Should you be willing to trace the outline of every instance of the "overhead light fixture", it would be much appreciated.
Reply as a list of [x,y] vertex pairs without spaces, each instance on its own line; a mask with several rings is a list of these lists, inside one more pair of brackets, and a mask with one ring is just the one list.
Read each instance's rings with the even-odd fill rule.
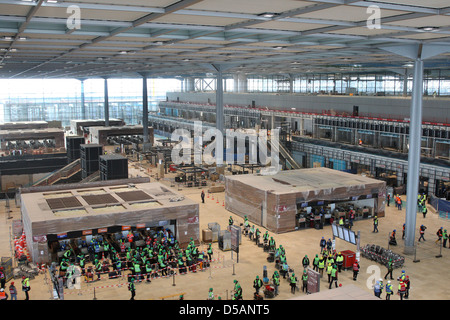
[[119,53],[124,55],[128,53],[127,51],[120,51]]
[[403,65],[404,67],[408,67],[409,68],[414,67],[414,64],[412,63],[408,63]]
[[12,48],[8,51],[13,52],[17,52],[17,49],[16,48]]
[[47,3],[56,3],[59,1],[55,0],[47,0]]
[[21,41],[25,41],[28,39],[25,37],[19,37],[18,40]]
[[284,49],[286,47],[280,46],[275,46],[277,47],[273,47],[273,49],[278,50]]
[[12,40],[12,37],[10,36],[5,36],[4,35],[3,40],[10,41]]
[[189,60],[191,59],[186,59],[188,58],[181,60],[185,62],[191,61]]
[[262,13],[258,15],[258,16],[266,18],[272,18],[276,16],[277,15],[278,15],[277,13],[267,12],[263,13]]
[[420,27],[417,29],[428,32],[438,31],[439,29],[439,27],[431,26],[423,26],[425,27]]

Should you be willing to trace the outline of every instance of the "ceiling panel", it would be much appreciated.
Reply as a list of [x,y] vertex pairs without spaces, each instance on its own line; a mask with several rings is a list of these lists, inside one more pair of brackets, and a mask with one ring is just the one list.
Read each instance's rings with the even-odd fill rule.
[[421,7],[442,8],[448,7],[450,5],[449,4],[447,0],[429,0],[425,1],[421,0],[377,0],[377,2],[387,3],[394,4],[398,5],[399,4]]
[[279,13],[314,4],[313,2],[285,0],[243,0],[204,0],[204,1],[189,7],[189,9],[196,10],[205,10],[227,12],[255,14],[268,13]]
[[446,26],[450,26],[450,16],[440,15],[433,15],[431,16],[406,20],[393,22],[389,22],[390,25],[413,27],[420,28],[418,27],[433,26],[439,27]]
[[180,24],[195,25],[218,26],[223,26],[240,22],[245,21],[245,19],[216,17],[211,16],[193,15],[170,14],[154,20],[152,22],[163,23],[171,23]]
[[281,21],[270,21],[262,23],[253,25],[252,28],[258,28],[265,29],[278,30],[299,31],[303,31],[308,30],[325,27],[330,26],[328,25],[323,24],[303,23],[283,22]]
[[[145,15],[145,13],[139,12],[122,11],[112,10],[101,10],[81,9],[81,20],[99,20],[122,21],[133,21]],[[56,7],[40,7],[35,16],[38,17],[59,18],[66,19],[71,15],[67,13],[67,8],[65,7],[60,8]],[[65,19],[62,23],[66,23]]]
[[[335,7],[295,16],[301,18],[326,19],[330,19],[334,20],[355,22],[360,21],[366,21],[370,16],[367,12],[367,7],[359,7],[347,5],[342,5]],[[402,11],[381,9],[381,17],[386,17],[398,15],[407,13],[407,11]]]

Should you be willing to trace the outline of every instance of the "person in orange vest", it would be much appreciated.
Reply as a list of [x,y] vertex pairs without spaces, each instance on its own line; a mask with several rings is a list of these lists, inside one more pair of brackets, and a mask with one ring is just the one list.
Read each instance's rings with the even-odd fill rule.
[[400,296],[400,300],[403,300],[403,298],[405,294],[406,290],[406,286],[403,280],[400,280],[398,288],[398,293]]
[[8,299],[8,295],[7,294],[3,288],[1,288],[0,291],[0,300],[6,300]]
[[363,144],[362,139],[359,139],[359,145],[361,146]]

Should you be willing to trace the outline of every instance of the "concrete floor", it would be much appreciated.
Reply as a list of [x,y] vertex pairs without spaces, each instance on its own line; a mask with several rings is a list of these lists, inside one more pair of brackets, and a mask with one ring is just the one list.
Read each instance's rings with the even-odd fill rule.
[[[215,296],[230,300],[234,278],[242,284],[244,300],[253,300],[252,282],[258,274],[261,278],[263,274],[263,267],[267,266],[269,279],[275,270],[274,263],[268,263],[266,259],[268,254],[244,236],[240,247],[239,262],[236,264],[236,254],[229,251],[224,252],[218,249],[218,243],[213,243],[214,260],[209,270],[172,277],[154,279],[151,284],[139,283],[136,287],[136,300],[177,300],[180,294],[184,294],[185,300],[202,300],[207,299],[209,288],[213,288]],[[421,262],[413,262],[415,256],[406,256],[406,261],[403,268],[411,280],[410,300],[446,300],[450,298],[449,287],[448,266],[450,259],[450,249],[442,249],[442,258],[436,258],[440,251],[439,245],[435,243],[437,229],[442,226],[450,231],[450,222],[439,219],[430,206],[429,213],[425,219],[417,214],[417,226],[424,224],[428,227],[425,237],[427,241],[418,243],[416,257]],[[339,276],[339,282],[343,288],[328,289],[327,278],[321,279],[321,292],[316,297],[299,292],[292,294],[287,280],[282,279],[278,296],[271,300],[304,299],[369,299],[373,294],[372,281],[384,277],[387,268],[361,257],[361,271],[356,282],[352,280],[352,271],[343,271]],[[302,270],[301,261],[306,253],[311,260],[320,251],[319,244],[320,237],[332,238],[331,226],[326,226],[323,230],[309,229],[280,234],[270,234],[276,241],[277,247],[281,244],[286,250],[287,262],[299,276]],[[356,221],[352,230],[361,232],[361,246],[374,243],[387,249],[389,232],[397,228],[398,247],[390,247],[395,252],[403,255],[403,242],[401,238],[401,231],[404,220],[405,210],[398,211],[394,206],[387,207],[386,217],[380,218],[379,233],[372,233],[372,220]],[[98,281],[89,284],[82,282],[80,290],[65,290],[64,300],[126,300],[130,298],[125,278],[109,279],[105,277]],[[200,236],[202,228],[206,230],[209,222],[218,222],[222,229],[226,228],[229,216],[232,215],[237,225],[243,222],[241,218],[225,210],[223,206],[224,193],[214,194],[214,200],[206,198],[206,204],[201,204],[201,188],[184,188],[178,192],[200,203]],[[12,257],[10,239],[12,221],[20,218],[20,209],[12,205],[9,219],[2,200],[0,210],[4,223],[0,223],[0,257]],[[31,280],[30,300],[53,300],[48,274],[44,273]],[[348,250],[356,251],[356,246],[337,238],[336,245],[338,251]],[[148,176],[148,169],[140,170],[130,166],[130,176]],[[20,289],[20,279],[14,280],[18,289],[18,300],[24,299],[24,294]],[[400,276],[400,269],[395,269],[394,278]],[[396,292],[399,282],[392,281]],[[332,298],[325,291],[333,291]],[[399,300],[398,296],[394,295],[391,300]],[[170,181],[161,181],[170,187]],[[265,229],[260,227],[264,234]]]

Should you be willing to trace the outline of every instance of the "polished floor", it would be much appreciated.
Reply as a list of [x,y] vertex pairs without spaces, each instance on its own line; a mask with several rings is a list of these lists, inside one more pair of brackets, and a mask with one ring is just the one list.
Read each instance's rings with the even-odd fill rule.
[[[185,300],[207,300],[209,288],[213,288],[216,298],[231,299],[234,278],[242,284],[244,300],[252,300],[254,291],[252,287],[253,281],[257,275],[261,278],[265,266],[270,278],[275,270],[274,263],[267,262],[268,254],[244,236],[241,243],[238,263],[236,253],[219,251],[217,242],[213,244],[214,254],[211,268],[204,271],[171,277],[154,279],[150,284],[140,282],[136,286],[136,300],[177,300],[182,293]],[[450,299],[448,269],[450,258],[450,248],[442,248],[442,257],[436,258],[441,252],[439,245],[435,243],[437,230],[441,226],[450,231],[450,222],[439,218],[430,206],[429,213],[424,219],[421,213],[417,215],[417,226],[424,224],[428,227],[425,237],[426,241],[417,243],[416,256],[407,256],[403,268],[411,280],[410,300],[446,300]],[[317,296],[304,294],[300,291],[292,294],[287,280],[282,279],[278,296],[271,300],[302,299],[372,299],[373,291],[372,286],[375,279],[384,278],[386,267],[361,257],[361,271],[356,282],[352,280],[352,270],[340,272],[338,281],[343,287],[329,289],[326,277],[321,280],[320,292]],[[281,244],[286,250],[287,262],[299,276],[302,270],[301,261],[305,254],[311,258],[320,251],[319,244],[320,237],[332,238],[331,226],[325,226],[322,230],[309,229],[280,234],[270,234],[276,240],[277,246]],[[398,230],[398,245],[390,248],[395,252],[403,255],[403,242],[401,238],[401,231],[404,220],[405,210],[400,211],[392,206],[387,208],[386,217],[380,218],[379,233],[372,233],[372,220],[361,220],[354,223],[353,231],[361,231],[361,246],[375,243],[387,249],[389,233],[394,229]],[[130,298],[125,278],[108,279],[105,275],[101,280],[90,283],[81,282],[81,289],[64,290],[64,300],[126,300]],[[241,218],[225,210],[223,206],[224,193],[214,194],[214,200],[209,196],[202,205],[200,195],[202,188],[179,188],[180,193],[200,203],[200,236],[202,229],[206,229],[209,222],[218,222],[225,229],[231,214],[237,224],[243,222]],[[13,248],[10,237],[13,220],[20,219],[20,209],[11,204],[11,212],[7,212],[2,200],[0,210],[4,223],[0,224],[0,257],[11,257]],[[48,275],[45,271],[31,281],[30,300],[49,300],[54,299]],[[153,175],[146,168],[140,169],[131,165],[129,173],[132,177]],[[348,250],[356,251],[356,246],[337,238],[336,245],[338,251]],[[26,296],[20,289],[20,279],[12,279],[6,286],[13,280],[18,290],[18,299],[22,300]],[[174,176],[166,175],[162,182],[170,186],[169,178]],[[401,273],[397,268],[394,272],[395,280]],[[398,281],[392,280],[396,292]],[[399,296],[394,295],[391,300],[399,300]],[[381,298],[385,298],[384,291]],[[264,234],[264,228],[260,228]]]

